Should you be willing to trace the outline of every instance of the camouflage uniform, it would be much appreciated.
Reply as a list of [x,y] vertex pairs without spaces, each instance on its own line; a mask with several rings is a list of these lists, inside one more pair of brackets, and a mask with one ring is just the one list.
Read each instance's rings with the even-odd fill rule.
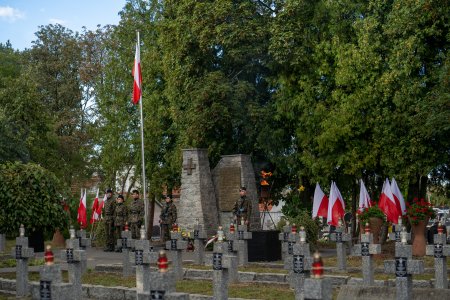
[[128,208],[123,202],[121,203],[116,203],[114,213],[114,218],[115,236],[115,240],[120,239],[121,235],[122,230],[123,231],[128,218]]
[[161,237],[164,242],[170,239],[170,230],[173,224],[176,222],[177,218],[177,209],[171,200],[171,202],[169,203],[165,203],[164,207],[162,209],[160,217],[161,223]]
[[104,212],[105,231],[106,237],[106,246],[105,250],[108,251],[113,251],[114,249],[115,244],[114,235],[114,216],[115,206],[116,204],[112,197],[106,199],[103,210]]
[[135,239],[139,239],[140,237],[140,228],[142,224],[143,226],[144,220],[144,213],[145,215],[144,208],[144,203],[142,200],[138,199],[133,199],[129,207],[129,219],[128,223],[129,223],[132,234],[132,238]]
[[250,228],[250,221],[252,210],[252,204],[250,200],[245,196],[243,196],[237,201],[235,203],[232,211],[234,216],[236,216],[236,220],[238,225],[239,225],[241,224],[241,220],[246,221],[248,221],[248,228]]

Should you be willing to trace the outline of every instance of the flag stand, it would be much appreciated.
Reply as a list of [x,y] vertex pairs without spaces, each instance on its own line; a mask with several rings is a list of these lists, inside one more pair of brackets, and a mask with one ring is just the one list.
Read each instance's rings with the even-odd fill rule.
[[148,201],[146,187],[145,167],[144,146],[144,129],[143,116],[142,93],[142,80],[140,68],[140,40],[139,31],[137,31],[137,40],[136,53],[134,69],[134,77],[136,80],[136,72],[138,72],[138,80],[141,82],[138,82],[140,91],[139,108],[140,106],[140,116],[141,138],[141,146],[142,168],[142,185],[143,191],[144,203],[145,217],[144,215],[145,228],[148,234],[149,227],[148,229]]

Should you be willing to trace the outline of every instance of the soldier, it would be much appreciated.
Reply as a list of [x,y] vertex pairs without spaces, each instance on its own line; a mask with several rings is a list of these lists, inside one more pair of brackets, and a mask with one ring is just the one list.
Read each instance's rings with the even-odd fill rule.
[[139,239],[140,237],[140,228],[141,226],[144,222],[144,205],[143,201],[139,199],[140,195],[139,196],[139,191],[135,189],[135,190],[132,191],[132,196],[133,200],[130,205],[129,208],[129,224],[131,228],[132,236],[133,239]]
[[250,227],[250,221],[252,209],[252,204],[250,200],[246,198],[246,187],[241,187],[239,191],[240,191],[240,198],[235,203],[232,211],[235,219],[238,225],[241,224],[241,221],[244,221],[244,224],[248,226],[249,229]]
[[177,218],[177,209],[175,205],[173,203],[172,199],[170,195],[166,195],[168,196],[165,196],[165,204],[161,211],[160,220],[159,222],[161,226],[161,238],[164,242],[170,239],[170,230],[173,224],[176,222]]
[[[114,214],[114,220],[115,236],[115,240],[119,239],[121,235],[122,230],[123,231],[128,218],[128,207],[123,203],[124,199],[123,195],[119,195],[116,200],[116,204]],[[121,248],[116,248],[116,252],[121,252]]]
[[114,239],[114,218],[115,202],[112,198],[113,194],[113,192],[110,188],[106,191],[106,195],[107,199],[105,200],[104,207],[104,218],[105,226],[106,242],[106,246],[104,250],[105,252],[109,252],[114,251],[115,240]]

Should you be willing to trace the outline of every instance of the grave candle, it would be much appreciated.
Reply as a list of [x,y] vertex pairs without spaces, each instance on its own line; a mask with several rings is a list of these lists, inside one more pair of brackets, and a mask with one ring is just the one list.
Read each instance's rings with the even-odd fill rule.
[[299,235],[300,237],[300,242],[305,243],[306,241],[306,235],[305,228],[302,226],[300,229]]
[[23,224],[22,223],[19,229],[19,235],[20,237],[24,237],[25,235],[25,229]]
[[316,251],[314,254],[314,259],[312,265],[312,277],[315,278],[322,278],[323,276],[324,271],[323,268],[323,262],[319,252]]
[[51,246],[49,245],[47,245],[46,250],[44,254],[45,264],[48,265],[52,265],[54,261],[54,255],[51,249]]

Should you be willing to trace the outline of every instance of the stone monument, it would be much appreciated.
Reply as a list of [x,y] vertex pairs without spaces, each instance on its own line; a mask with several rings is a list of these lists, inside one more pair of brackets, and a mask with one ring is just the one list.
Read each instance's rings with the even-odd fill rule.
[[247,191],[247,197],[252,203],[252,215],[250,218],[250,226],[249,230],[260,230],[260,221],[257,188],[255,174],[250,155],[237,154],[235,155],[224,155],[212,171],[212,176],[216,193],[217,201],[217,205],[219,212],[219,224],[227,224],[231,216],[232,218],[232,209],[235,202],[240,198],[239,189],[241,186],[245,186]]
[[183,155],[180,200],[177,205],[178,215],[177,223],[184,229],[193,230],[195,221],[197,218],[200,224],[203,224],[204,228],[208,231],[208,235],[214,235],[214,229],[218,227],[218,212],[216,199],[207,152],[207,149],[183,149]]

